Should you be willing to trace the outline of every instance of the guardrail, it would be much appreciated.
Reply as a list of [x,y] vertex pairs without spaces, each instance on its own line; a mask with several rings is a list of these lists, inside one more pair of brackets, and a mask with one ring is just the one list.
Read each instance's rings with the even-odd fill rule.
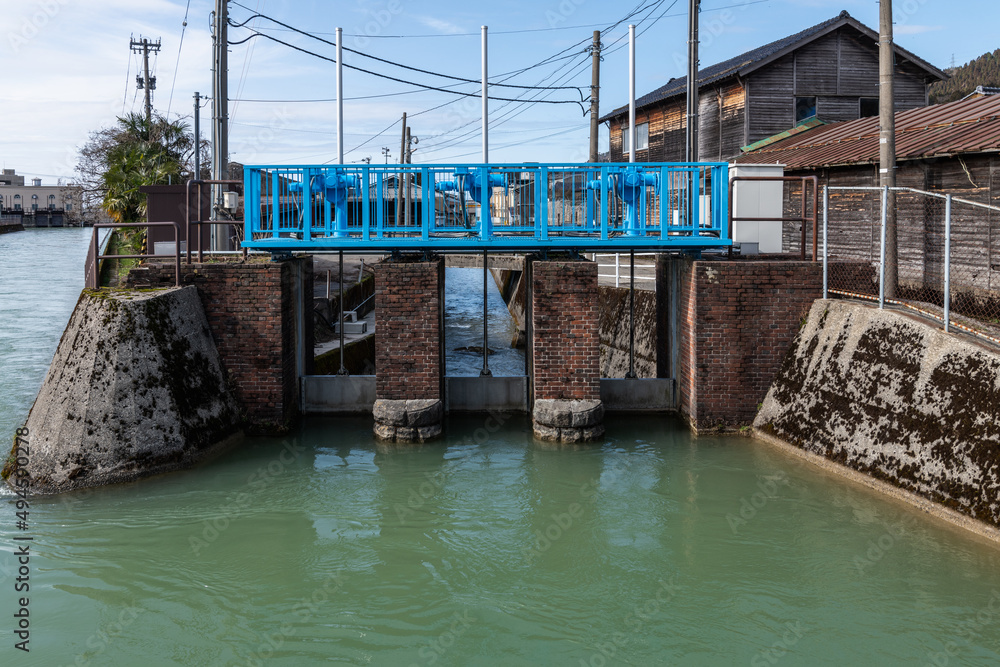
[[326,248],[344,250],[380,249],[385,250],[414,249],[448,251],[571,249],[696,249],[731,246],[728,224],[728,165],[724,163],[619,163],[595,165],[519,164],[244,166],[245,216],[244,247],[275,251]]
[[[906,187],[864,186],[824,186],[822,204],[823,298],[833,295],[876,301],[880,310],[888,303],[907,308],[942,322],[944,331],[949,332],[954,327],[1000,344],[1000,300],[989,279],[996,269],[982,243],[981,228],[989,228],[988,218],[980,229],[969,229],[969,216],[956,239],[953,233],[953,204],[1000,214],[1000,207],[955,196],[946,192],[935,192]],[[831,242],[831,196],[854,192],[878,196],[880,214],[872,229],[873,244],[878,255],[868,256],[871,248],[860,248],[837,237]],[[888,257],[890,251],[887,233],[890,191],[899,195],[911,194],[921,198],[920,215],[928,219],[940,217],[942,226],[907,239],[899,233],[894,263]],[[940,200],[944,209],[935,211],[929,203],[934,200]],[[887,293],[888,283],[894,284],[895,294]],[[896,273],[892,281],[887,278],[888,270]],[[919,253],[913,252],[914,242],[919,245]],[[859,205],[851,201],[851,209]],[[831,258],[839,263],[831,266]]]
[[[615,278],[615,287],[620,287],[621,280],[626,277],[631,279],[633,270],[644,269],[655,271],[655,264],[635,264],[634,269],[630,261],[628,265],[628,273],[623,275],[622,270],[621,253],[592,253],[592,260],[598,263],[598,278]],[[638,280],[656,281],[655,275],[651,276],[638,275],[637,272],[633,279]],[[613,257],[615,261],[614,264],[601,264],[598,257]],[[608,274],[600,273],[600,269],[612,267],[616,271],[612,274]],[[657,253],[635,253],[634,256],[639,257],[645,256],[650,257],[655,257]]]
[[174,222],[146,222],[142,223],[98,223],[93,225],[92,237],[85,265],[85,287],[91,289],[100,288],[100,259],[146,259],[165,256],[152,254],[112,255],[101,253],[98,246],[98,229],[105,229],[137,227],[170,226],[174,228],[175,270],[175,286],[180,286],[180,252],[179,235],[180,223]]

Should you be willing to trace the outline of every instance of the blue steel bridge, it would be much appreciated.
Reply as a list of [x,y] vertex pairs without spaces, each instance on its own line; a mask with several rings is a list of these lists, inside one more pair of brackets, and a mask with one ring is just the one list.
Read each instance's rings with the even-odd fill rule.
[[419,250],[444,252],[575,250],[579,251],[678,250],[694,252],[731,245],[728,227],[728,164],[711,163],[493,164],[261,166],[244,167],[245,230],[243,246],[275,252],[299,250]]

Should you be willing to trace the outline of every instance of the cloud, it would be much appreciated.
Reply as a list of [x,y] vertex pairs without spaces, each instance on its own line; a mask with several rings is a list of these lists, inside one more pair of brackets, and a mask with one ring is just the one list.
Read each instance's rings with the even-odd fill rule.
[[433,17],[414,15],[414,19],[432,29],[440,32],[444,34],[456,34],[463,33],[468,31],[461,27],[455,24],[445,20]]
[[897,35],[913,35],[936,31],[943,30],[945,26],[939,25],[899,25],[894,27],[893,32]]

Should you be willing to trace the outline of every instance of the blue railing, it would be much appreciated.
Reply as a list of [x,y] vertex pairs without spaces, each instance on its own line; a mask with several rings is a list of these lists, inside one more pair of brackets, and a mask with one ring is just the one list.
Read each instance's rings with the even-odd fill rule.
[[724,163],[668,164],[664,163],[546,164],[515,164],[245,166],[245,247],[263,249],[349,249],[360,250],[429,249],[446,251],[568,249],[696,249],[732,245],[728,235],[728,166]]

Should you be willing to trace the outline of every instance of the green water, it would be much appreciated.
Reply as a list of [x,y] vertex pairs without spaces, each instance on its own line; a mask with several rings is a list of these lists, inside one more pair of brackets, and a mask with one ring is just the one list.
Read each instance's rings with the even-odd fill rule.
[[[17,530],[14,498],[0,496],[0,665],[404,665],[994,665],[1000,663],[1000,552],[903,506],[785,457],[766,445],[739,438],[693,437],[671,420],[611,416],[604,444],[556,451],[533,442],[523,416],[451,418],[442,442],[421,448],[385,449],[372,442],[369,420],[309,420],[288,438],[247,438],[225,455],[198,468],[127,485],[33,500],[27,531]],[[0,350],[6,388],[0,411],[5,441],[30,405],[83,279],[75,255],[87,238],[79,232],[35,232],[0,237],[10,270],[0,273],[0,324],[11,337]],[[16,593],[15,537],[31,536],[29,592]],[[30,653],[15,650],[15,614],[20,596],[29,598]],[[29,251],[39,243],[63,245],[66,257],[40,258]]]
[[[310,420],[293,437],[246,439],[235,451],[197,469],[125,486],[36,500],[32,513],[31,652],[15,664],[202,665],[309,665],[327,663],[394,665],[924,664],[953,641],[951,664],[997,664],[1000,652],[1000,591],[998,553],[905,508],[788,460],[760,444],[733,438],[692,438],[674,423],[651,419],[611,419],[605,444],[576,450],[550,450],[533,443],[524,420],[511,416],[501,428],[481,418],[451,419],[445,442],[417,449],[382,449],[373,444],[367,420]],[[3,616],[10,627],[14,596],[9,578],[3,585]],[[0,539],[11,545],[13,509],[8,501]],[[2,654],[12,656],[9,633]]]

